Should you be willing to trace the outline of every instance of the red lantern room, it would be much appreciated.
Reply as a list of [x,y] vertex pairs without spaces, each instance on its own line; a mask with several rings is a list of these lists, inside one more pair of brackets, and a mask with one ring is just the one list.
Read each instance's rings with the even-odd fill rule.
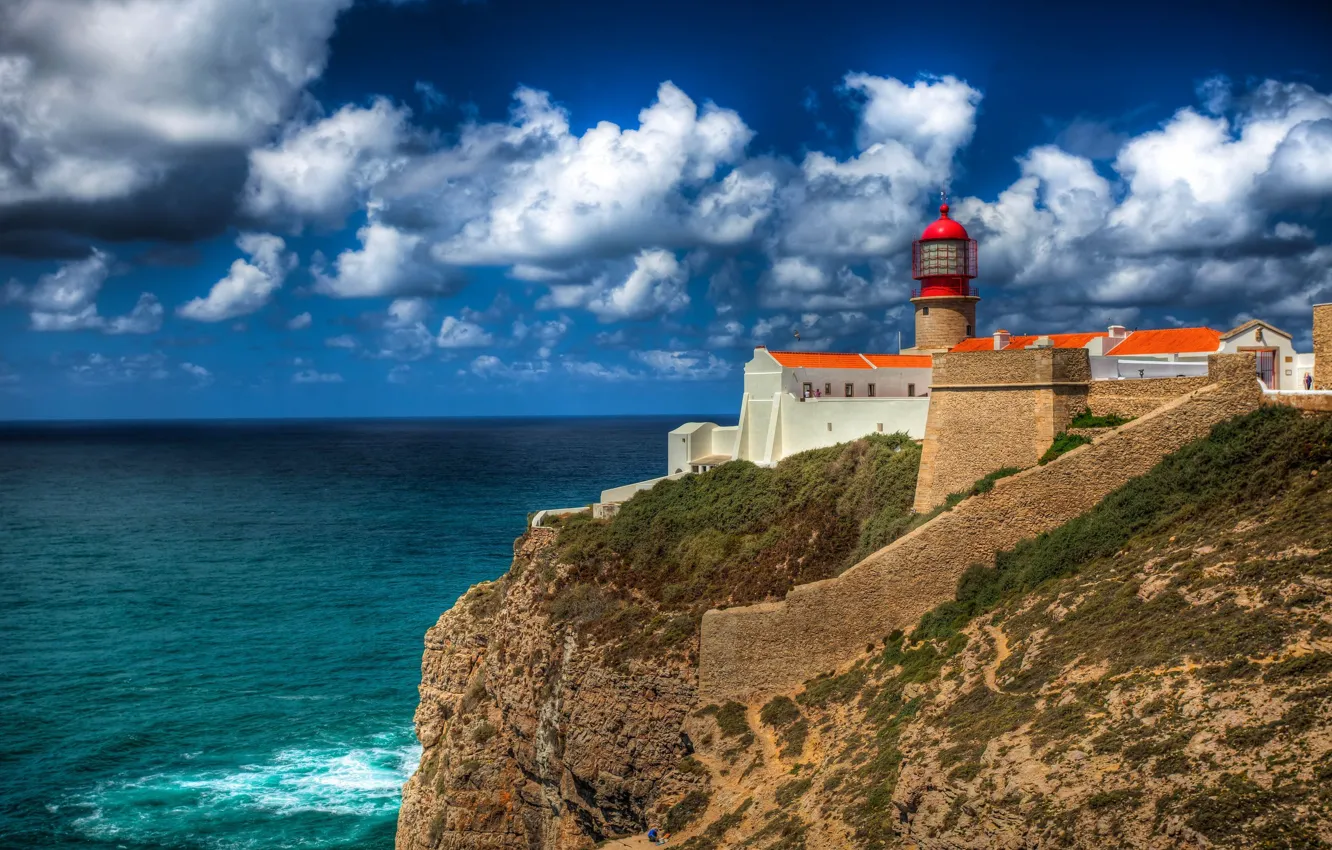
[[970,238],[962,225],[949,217],[949,206],[945,203],[939,207],[940,218],[925,228],[920,239],[912,243],[912,278],[921,282],[921,288],[912,294],[916,297],[957,296],[975,296],[969,282],[977,276],[978,253],[976,240]]
[[940,217],[926,228],[920,239],[913,243],[912,262],[913,279],[920,281],[920,288],[915,290],[911,299],[915,312],[915,341],[911,351],[915,353],[930,353],[947,351],[964,339],[974,336],[976,307],[980,297],[970,283],[977,275],[977,243],[969,237],[964,227],[949,217],[949,206],[945,202],[939,207]]

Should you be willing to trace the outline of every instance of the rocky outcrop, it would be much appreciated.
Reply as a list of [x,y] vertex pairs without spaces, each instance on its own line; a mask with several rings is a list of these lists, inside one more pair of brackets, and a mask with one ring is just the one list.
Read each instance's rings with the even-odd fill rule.
[[575,628],[551,618],[549,601],[564,572],[554,556],[553,531],[537,528],[519,541],[511,571],[500,581],[478,585],[456,603],[426,635],[416,727],[424,751],[419,769],[404,787],[396,844],[398,850],[501,848],[505,850],[571,850],[588,847],[605,838],[642,830],[647,822],[704,780],[676,769],[691,747],[680,729],[696,693],[696,673],[686,658],[624,661]]

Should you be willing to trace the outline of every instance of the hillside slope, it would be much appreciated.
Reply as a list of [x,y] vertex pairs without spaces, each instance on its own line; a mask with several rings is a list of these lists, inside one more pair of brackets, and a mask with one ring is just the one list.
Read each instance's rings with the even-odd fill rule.
[[692,715],[686,726],[703,760],[718,763],[711,805],[689,847],[1193,847],[1332,847],[1332,491],[1332,418],[1305,419],[1289,409],[1268,408],[1221,426],[1109,497],[1091,512],[998,558],[994,569],[974,568],[960,580],[958,599],[929,613],[910,635],[889,635],[852,666],[761,706],[722,705]]

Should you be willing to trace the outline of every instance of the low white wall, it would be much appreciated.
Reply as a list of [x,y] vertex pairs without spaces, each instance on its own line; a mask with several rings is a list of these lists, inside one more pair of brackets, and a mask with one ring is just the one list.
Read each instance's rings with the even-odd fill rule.
[[1091,357],[1091,371],[1093,380],[1109,380],[1122,379],[1192,377],[1204,376],[1208,375],[1206,359],[1174,359],[1140,357],[1130,358],[1104,357]]
[[585,512],[589,509],[585,506],[574,508],[544,509],[536,512],[532,517],[531,524],[533,528],[543,527],[546,519],[552,517]]
[[685,473],[668,475],[620,486],[601,491],[600,503],[616,503],[626,501],[638,492],[649,490],[659,482],[666,480],[673,480],[683,477]]
[[882,423],[882,433],[905,432],[915,439],[924,439],[929,403],[928,397],[912,398],[825,398],[803,402],[792,396],[783,396],[781,403],[782,426],[780,445],[780,457],[815,448],[819,448],[853,440],[879,431],[878,425]]

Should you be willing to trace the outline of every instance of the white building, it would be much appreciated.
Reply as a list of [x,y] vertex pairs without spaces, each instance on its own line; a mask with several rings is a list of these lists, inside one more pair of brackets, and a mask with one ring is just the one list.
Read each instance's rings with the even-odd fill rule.
[[1206,374],[1208,356],[1217,353],[1253,352],[1257,356],[1258,377],[1269,390],[1303,389],[1305,375],[1312,372],[1313,354],[1299,354],[1294,349],[1291,335],[1263,321],[1253,319],[1225,333],[1204,327],[1194,327],[1127,331],[1123,326],[1113,325],[1103,332],[1053,334],[1041,337],[1030,335],[1011,335],[1002,329],[990,337],[965,339],[950,351],[1014,350],[1043,345],[1058,348],[1085,348],[1089,351],[1093,380],[1194,376]]
[[726,460],[741,459],[768,466],[793,453],[852,440],[870,433],[906,432],[916,439],[923,439],[928,403],[927,397],[932,363],[931,356],[770,351],[759,346],[745,367],[738,425],[725,428],[708,423],[689,423],[670,433],[667,457],[667,475],[704,471]]
[[741,459],[770,467],[791,454],[854,440],[871,433],[905,432],[917,440],[924,438],[932,360],[930,355],[865,354],[771,351],[760,345],[746,365],[737,426],[722,426],[708,422],[688,422],[668,433],[666,476],[603,491],[598,513],[665,479],[706,471],[726,461]]

